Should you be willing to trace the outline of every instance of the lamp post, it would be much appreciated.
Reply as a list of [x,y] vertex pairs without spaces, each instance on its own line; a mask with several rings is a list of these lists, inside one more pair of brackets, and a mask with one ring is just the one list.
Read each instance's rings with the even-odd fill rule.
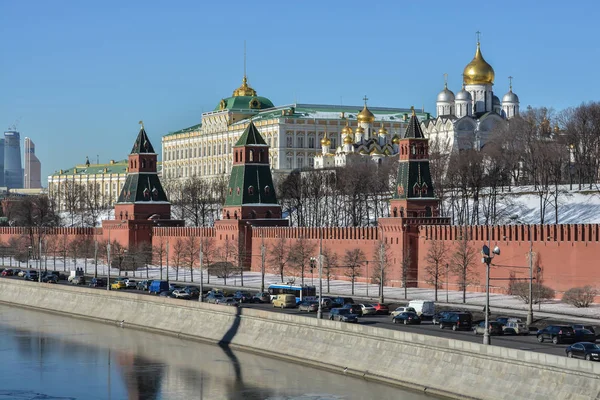
[[450,264],[446,263],[446,303],[449,303],[449,265]]
[[310,264],[311,280],[311,286],[314,286],[314,269],[316,261],[315,257],[310,257],[309,266]]
[[493,250],[493,253],[490,249],[491,243],[491,232],[488,231],[488,245],[484,245],[482,249],[483,261],[486,265],[486,294],[485,317],[485,325],[483,337],[483,344],[488,346],[491,342],[489,331],[489,326],[490,304],[489,300],[490,284],[490,268],[491,262],[494,256],[500,254],[500,249],[497,245]]
[[29,261],[32,255],[32,246],[28,246],[28,252],[26,268],[29,268],[30,267],[29,264],[30,261]]
[[42,250],[42,241],[40,237],[38,240],[38,261],[37,259],[38,267],[38,282],[41,282],[41,272],[42,262],[41,258]]
[[98,249],[98,242],[96,239],[94,243],[95,244],[94,253],[95,264],[95,268],[94,277],[97,278],[98,268],[98,259],[97,255]]
[[265,287],[265,263],[266,249],[264,243],[264,239],[261,244],[261,293],[264,293]]
[[319,279],[318,305],[317,315],[317,319],[321,319],[323,318],[322,305],[322,266],[323,262],[322,247],[322,228],[320,228],[320,232],[319,253],[318,257]]
[[200,288],[199,301],[203,303],[203,241],[203,237],[200,242],[199,260],[200,276]]
[[110,233],[110,229],[109,231],[109,239],[107,245],[107,290],[110,290],[110,281],[111,263],[111,252]]
[[166,246],[166,279],[168,283],[169,281],[169,243],[167,239]]
[[368,264],[369,266],[369,262],[370,261],[366,260],[366,294],[367,298],[369,295],[368,291],[369,287],[369,269]]

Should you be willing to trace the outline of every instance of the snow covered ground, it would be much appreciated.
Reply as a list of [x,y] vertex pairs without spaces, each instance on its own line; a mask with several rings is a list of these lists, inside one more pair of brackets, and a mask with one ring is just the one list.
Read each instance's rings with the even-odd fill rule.
[[[377,299],[379,294],[377,284],[355,283],[354,295],[351,293],[351,282],[340,280],[330,280],[330,292],[327,292],[327,282],[323,280],[323,295],[343,295]],[[576,308],[556,300],[543,303],[540,307],[534,304],[534,312],[539,311],[549,313],[600,319],[600,304],[595,304],[588,308]],[[414,299],[434,300],[434,290],[422,288],[408,288],[406,300],[403,288],[384,287],[385,302],[404,301]],[[498,294],[490,294],[490,309],[501,308],[527,311],[528,306],[523,301],[513,296]],[[193,282],[200,284],[200,271],[194,268],[193,273],[187,268],[179,268],[178,273],[175,268],[169,267],[169,280],[185,283]],[[148,270],[144,269],[133,272],[128,272],[128,276],[137,279],[159,279],[161,275],[160,267],[155,266],[149,266]],[[249,289],[261,289],[261,274],[257,272],[243,272],[243,287]],[[438,303],[445,303],[447,295],[448,303],[456,304],[462,303],[462,292],[440,289],[438,293]],[[485,302],[485,292],[467,292],[466,300],[468,305],[484,307]],[[51,258],[47,262],[47,269],[68,272],[75,267],[69,259],[65,265],[58,259],[55,267]],[[88,260],[87,269],[83,260],[78,260],[77,267],[83,268],[87,274],[93,274],[95,270],[93,260]],[[223,279],[212,276],[208,277],[205,270],[204,277],[204,284],[224,285]],[[279,276],[267,273],[265,277],[265,289],[270,284],[281,283]],[[238,275],[227,278],[227,286],[241,287],[242,277]],[[318,285],[318,275],[315,274],[311,279],[310,275],[305,276],[304,284],[313,285]],[[98,275],[106,275],[107,266],[99,263],[98,268]],[[119,276],[119,271],[111,267],[111,277]],[[5,258],[3,263],[6,268],[9,264],[9,259]],[[166,280],[166,268],[163,268],[162,277]],[[300,279],[295,276],[295,282],[299,285]],[[12,268],[19,268],[13,260]],[[288,281],[291,277],[284,277],[284,281]],[[31,267],[36,268],[35,261]],[[26,268],[23,262],[20,267]],[[121,276],[125,276],[125,272],[121,272]]]

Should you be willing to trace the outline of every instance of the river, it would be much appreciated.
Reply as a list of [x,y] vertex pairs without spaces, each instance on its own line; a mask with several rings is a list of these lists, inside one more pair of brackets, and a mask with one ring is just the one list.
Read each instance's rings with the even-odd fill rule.
[[[0,304],[0,400],[47,399],[162,399],[327,400],[360,399],[431,400],[429,396],[355,378],[214,345],[120,327],[118,324],[103,324]],[[349,359],[357,355],[348,354]]]

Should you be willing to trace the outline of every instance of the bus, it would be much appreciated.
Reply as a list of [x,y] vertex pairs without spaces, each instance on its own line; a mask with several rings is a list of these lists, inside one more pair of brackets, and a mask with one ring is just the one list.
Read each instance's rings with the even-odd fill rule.
[[306,286],[279,284],[271,284],[268,288],[268,292],[270,296],[271,302],[278,294],[293,294],[296,298],[296,303],[309,300],[316,300],[316,290],[315,286]]

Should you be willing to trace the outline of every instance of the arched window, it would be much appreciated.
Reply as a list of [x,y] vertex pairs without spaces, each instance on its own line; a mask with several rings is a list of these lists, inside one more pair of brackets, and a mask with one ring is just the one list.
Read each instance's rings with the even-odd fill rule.
[[230,213],[228,210],[226,213],[226,219],[230,219]]
[[420,190],[419,185],[418,183],[415,183],[413,187],[413,195],[416,195],[420,194]]
[[404,207],[401,207],[400,210],[400,217],[403,218],[404,216]]
[[238,219],[238,214],[236,210],[234,213],[234,219],[238,220],[236,219]]
[[412,155],[415,155],[416,153],[416,147],[413,143],[411,146],[411,151]]
[[270,193],[270,188],[267,184],[264,189],[265,195],[269,195]]
[[251,150],[249,152],[249,161],[252,162],[253,162],[253,156],[254,152],[255,151]]
[[144,159],[142,159],[141,162],[141,168],[145,168],[146,164],[146,160]]
[[393,212],[393,217],[397,217],[398,215],[398,211],[397,207],[394,207]]
[[432,217],[432,210],[430,206],[426,206],[425,209],[425,217]]
[[248,189],[248,193],[249,195],[253,195],[254,194],[254,190],[253,186],[249,186]]
[[263,152],[261,149],[258,154],[258,162],[262,162],[262,156]]
[[238,152],[235,152],[235,161],[237,164],[238,160]]

